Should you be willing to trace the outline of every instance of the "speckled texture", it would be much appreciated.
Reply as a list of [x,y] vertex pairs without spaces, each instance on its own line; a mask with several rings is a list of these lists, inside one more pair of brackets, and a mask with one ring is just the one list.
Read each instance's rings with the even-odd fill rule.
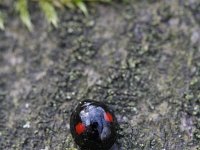
[[60,26],[56,29],[48,26],[43,17],[37,8],[30,7],[35,31],[30,34],[13,15],[13,9],[7,10],[9,14],[5,31],[0,31],[0,149],[9,150],[24,149],[42,150],[59,149],[77,149],[69,132],[69,117],[74,106],[82,99],[89,98],[104,102],[113,108],[120,124],[118,144],[121,150],[195,150],[200,149],[200,52],[200,0],[153,0],[147,1],[134,0],[127,2],[115,2],[111,4],[89,5],[90,17],[85,17],[78,11],[61,10],[59,14],[60,20]]

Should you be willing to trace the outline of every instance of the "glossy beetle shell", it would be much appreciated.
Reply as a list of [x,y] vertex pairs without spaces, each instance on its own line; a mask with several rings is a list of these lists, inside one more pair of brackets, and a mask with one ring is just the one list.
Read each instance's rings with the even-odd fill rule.
[[85,100],[81,102],[80,102],[73,112],[72,112],[70,120],[70,127],[71,133],[76,143],[81,149],[82,150],[109,150],[115,142],[116,140],[117,134],[116,132],[118,124],[115,116],[114,115],[104,103],[94,101],[90,100]]

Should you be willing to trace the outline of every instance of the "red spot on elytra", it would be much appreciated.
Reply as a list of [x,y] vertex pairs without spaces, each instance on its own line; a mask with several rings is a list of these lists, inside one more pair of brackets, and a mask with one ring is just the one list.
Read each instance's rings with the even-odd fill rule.
[[109,122],[113,122],[113,118],[111,114],[108,112],[107,111],[104,115],[104,119]]
[[79,135],[83,133],[86,129],[83,123],[79,123],[75,126],[76,132],[78,135]]

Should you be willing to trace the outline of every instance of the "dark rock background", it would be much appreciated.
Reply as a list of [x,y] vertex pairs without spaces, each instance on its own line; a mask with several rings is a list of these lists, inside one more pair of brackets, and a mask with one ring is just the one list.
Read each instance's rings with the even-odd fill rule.
[[89,98],[104,102],[110,106],[115,112],[120,124],[119,138],[117,144],[121,150],[200,150],[200,138],[200,0],[194,0],[134,0],[126,2],[116,1],[111,4],[90,4],[88,8],[90,13],[87,18],[78,10],[59,10],[60,23],[57,29],[49,26],[37,6],[31,6],[31,15],[34,26],[34,32],[29,33],[16,16],[12,8],[8,9],[9,18],[7,19],[5,31],[0,31],[0,150],[28,150],[77,149],[69,132],[69,119],[71,111],[78,102],[85,98]]

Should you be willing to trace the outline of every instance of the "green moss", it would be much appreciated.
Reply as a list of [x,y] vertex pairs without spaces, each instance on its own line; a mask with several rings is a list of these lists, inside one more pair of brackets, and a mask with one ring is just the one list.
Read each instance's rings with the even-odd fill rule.
[[4,21],[2,12],[0,10],[0,29],[4,29]]
[[[30,3],[30,1],[28,0],[16,0],[16,2],[10,2],[15,5],[11,6],[11,7],[15,7],[16,12],[18,12],[21,20],[24,25],[31,31],[33,30],[33,26],[32,24],[30,15],[29,10],[29,5],[35,5],[33,4],[39,5],[42,11],[45,15],[46,19],[47,20],[49,24],[51,24],[55,27],[59,26],[58,25],[58,21],[57,10],[63,8],[68,7],[66,8],[74,9],[78,8],[79,9],[87,16],[88,14],[88,10],[86,4],[86,3],[97,2],[111,2],[111,0],[94,0],[89,1],[85,0],[56,0],[58,1],[50,0],[35,0],[37,1],[31,0],[35,3]],[[4,29],[4,18],[2,13],[0,10],[0,29]],[[1,2],[3,6],[4,3],[5,2]]]

